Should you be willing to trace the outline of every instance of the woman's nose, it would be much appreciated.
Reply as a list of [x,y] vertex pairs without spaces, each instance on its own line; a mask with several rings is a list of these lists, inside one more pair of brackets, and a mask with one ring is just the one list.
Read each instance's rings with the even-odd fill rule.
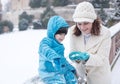
[[82,23],[80,26],[81,29],[84,29],[85,27],[84,23],[83,25]]

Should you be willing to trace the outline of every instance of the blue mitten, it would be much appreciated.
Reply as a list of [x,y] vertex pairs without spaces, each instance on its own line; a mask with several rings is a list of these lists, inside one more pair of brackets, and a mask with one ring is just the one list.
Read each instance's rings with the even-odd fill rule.
[[68,70],[67,64],[68,64],[66,59],[65,58],[61,58],[60,61],[60,66],[61,68],[60,73],[64,73],[63,74],[67,72]]
[[69,55],[69,57],[70,59],[75,61],[80,60],[85,60],[85,61],[89,59],[89,54],[85,52],[71,52]]
[[69,71],[75,73],[76,73],[76,71],[74,67],[65,59],[67,58],[61,58],[60,60],[61,72],[62,73],[64,74]]
[[77,78],[73,72],[69,71],[67,71],[64,75],[66,82],[66,84],[78,84],[78,82]]

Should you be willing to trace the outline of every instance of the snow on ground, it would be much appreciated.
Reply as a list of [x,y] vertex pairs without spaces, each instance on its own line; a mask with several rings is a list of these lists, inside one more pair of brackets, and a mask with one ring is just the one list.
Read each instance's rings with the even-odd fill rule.
[[0,35],[0,51],[1,49],[0,54],[0,84],[24,84],[22,83],[26,81],[24,80],[27,80],[32,77],[36,75],[37,73],[38,75],[38,49],[40,40],[46,35],[45,32],[47,31],[43,30],[26,30],[28,31],[15,32],[7,34]]

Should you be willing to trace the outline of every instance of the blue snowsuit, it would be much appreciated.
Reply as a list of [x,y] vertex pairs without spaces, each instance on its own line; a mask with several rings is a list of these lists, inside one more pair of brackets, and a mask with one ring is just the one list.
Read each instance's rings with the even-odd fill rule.
[[43,38],[41,42],[40,41],[39,52],[39,71],[40,79],[46,84],[77,84],[77,79],[75,75],[74,76],[75,71],[74,67],[68,63],[69,62],[65,59],[64,54],[64,48],[63,44],[59,43],[55,38],[55,36],[54,38],[56,32],[62,27],[64,27],[68,28],[69,26],[63,18],[59,16],[53,16],[49,21],[47,27],[47,37]]

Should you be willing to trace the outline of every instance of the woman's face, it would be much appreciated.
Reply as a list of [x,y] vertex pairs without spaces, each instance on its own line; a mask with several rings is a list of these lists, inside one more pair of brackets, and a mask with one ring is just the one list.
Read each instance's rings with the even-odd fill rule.
[[90,22],[83,22],[79,23],[78,21],[77,26],[80,30],[82,33],[83,34],[90,34],[92,29],[92,23]]

